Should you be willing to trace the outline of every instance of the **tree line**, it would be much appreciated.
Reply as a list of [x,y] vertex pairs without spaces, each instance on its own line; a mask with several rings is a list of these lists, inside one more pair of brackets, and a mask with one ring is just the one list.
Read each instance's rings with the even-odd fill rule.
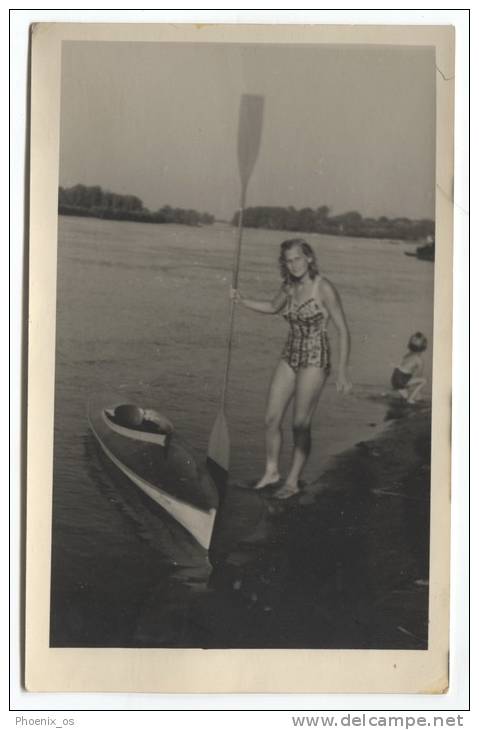
[[[308,207],[300,209],[294,207],[260,206],[246,208],[243,215],[243,223],[245,227],[311,233],[319,233],[374,238],[384,238],[416,241],[434,237],[435,227],[434,221],[427,219],[413,220],[405,217],[393,218],[382,216],[378,218],[364,217],[357,211],[350,211],[333,216],[329,207],[325,205],[313,209]],[[85,216],[116,220],[124,220],[149,223],[172,223],[195,226],[215,223],[215,218],[210,213],[187,209],[173,207],[166,205],[153,212],[144,207],[141,199],[133,195],[124,195],[104,190],[99,186],[87,186],[79,184],[69,188],[59,187],[58,212],[63,215]],[[232,224],[238,226],[239,214],[238,210],[233,216]]]
[[[332,235],[341,235],[374,238],[383,238],[407,240],[422,240],[434,235],[435,227],[434,221],[427,219],[413,220],[405,217],[391,218],[384,216],[377,218],[367,217],[363,218],[359,212],[352,211],[332,216],[329,206],[321,206],[315,209],[309,208],[297,209],[291,206],[287,207],[258,206],[245,208],[243,215],[243,225],[252,228],[277,229],[294,232],[321,233]],[[232,224],[237,226],[239,219],[239,211],[233,215]]]
[[136,196],[119,194],[104,190],[99,186],[87,186],[79,184],[69,188],[59,187],[58,212],[62,215],[69,215],[101,218],[115,220],[124,220],[149,223],[176,223],[193,226],[212,224],[215,220],[214,216],[206,212],[201,213],[192,209],[174,208],[167,205],[153,212],[143,206],[142,200]]

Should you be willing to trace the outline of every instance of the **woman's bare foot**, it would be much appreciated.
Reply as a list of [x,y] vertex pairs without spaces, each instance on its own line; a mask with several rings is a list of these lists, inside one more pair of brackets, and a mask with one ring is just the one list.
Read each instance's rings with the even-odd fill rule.
[[299,485],[289,484],[285,483],[274,495],[275,498],[283,500],[288,499],[293,496],[300,493]]
[[264,488],[268,486],[274,486],[279,484],[281,478],[279,473],[277,472],[266,472],[262,478],[254,485],[253,489],[260,489]]

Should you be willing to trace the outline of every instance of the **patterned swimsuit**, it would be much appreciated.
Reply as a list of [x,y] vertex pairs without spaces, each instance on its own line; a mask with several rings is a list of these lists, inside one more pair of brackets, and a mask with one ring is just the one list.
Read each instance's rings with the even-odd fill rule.
[[290,294],[288,301],[286,311],[282,314],[290,326],[290,331],[281,356],[296,373],[301,368],[313,366],[323,368],[327,374],[330,368],[330,350],[327,332],[328,313],[320,306],[315,297],[311,297],[304,302],[298,305]]

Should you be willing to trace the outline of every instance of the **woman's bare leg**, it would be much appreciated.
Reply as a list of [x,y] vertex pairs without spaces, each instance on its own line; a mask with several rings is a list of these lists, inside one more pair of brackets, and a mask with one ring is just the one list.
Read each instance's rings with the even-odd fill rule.
[[284,485],[276,495],[279,499],[291,496],[299,491],[299,478],[303,470],[309,455],[311,447],[311,421],[324,385],[327,375],[323,369],[311,367],[300,370],[297,376],[293,415],[293,436],[294,446],[291,466]]
[[294,392],[296,377],[295,373],[285,361],[281,359],[273,375],[270,387],[266,412],[265,421],[266,459],[265,473],[254,487],[259,488],[276,481],[280,478],[279,469],[279,459],[282,442],[282,435],[281,426],[284,414]]
[[412,403],[416,402],[419,393],[426,383],[426,379],[422,378],[414,378],[409,381],[408,386],[408,392],[407,390],[408,395],[407,399],[408,403]]

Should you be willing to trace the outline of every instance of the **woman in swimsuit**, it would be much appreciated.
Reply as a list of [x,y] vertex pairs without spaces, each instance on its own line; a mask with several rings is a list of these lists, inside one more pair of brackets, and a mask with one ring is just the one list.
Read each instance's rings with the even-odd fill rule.
[[293,399],[293,453],[291,465],[285,481],[275,496],[285,499],[299,492],[299,479],[308,458],[311,447],[311,421],[330,369],[330,351],[327,331],[328,319],[332,319],[339,332],[340,348],[338,373],[336,382],[338,391],[346,393],[352,388],[347,373],[350,344],[349,332],[338,293],[330,282],[319,274],[315,255],[310,245],[300,238],[282,242],[279,263],[283,284],[271,301],[257,301],[243,297],[237,289],[232,292],[232,297],[244,306],[254,311],[269,314],[281,313],[290,326],[289,335],[271,381],[265,421],[266,431],[266,471],[254,487],[258,489],[280,484],[279,463],[282,440],[281,426],[287,406]]

